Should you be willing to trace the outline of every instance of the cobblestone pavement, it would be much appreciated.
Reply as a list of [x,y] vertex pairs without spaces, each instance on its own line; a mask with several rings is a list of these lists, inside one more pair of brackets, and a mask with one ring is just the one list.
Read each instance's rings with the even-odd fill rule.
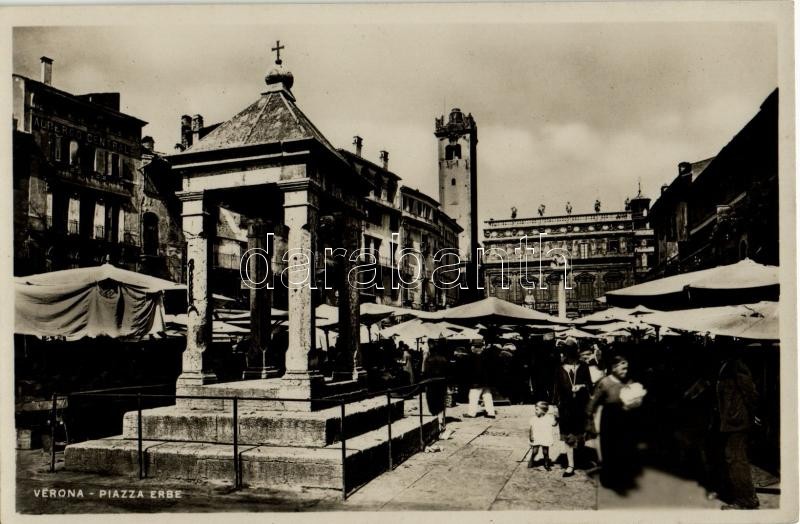
[[[540,468],[529,469],[526,462],[527,442],[526,426],[531,406],[498,406],[496,419],[463,417],[465,406],[448,409],[448,428],[453,431],[451,438],[435,443],[441,451],[416,454],[351,494],[346,501],[342,501],[338,493],[318,490],[273,490],[259,489],[231,490],[230,486],[193,483],[166,483],[154,479],[136,480],[59,471],[55,475],[47,472],[47,457],[40,451],[18,452],[17,510],[24,513],[143,512],[298,511],[348,510],[363,511],[438,510],[527,510],[653,508],[657,507],[679,509],[719,508],[720,502],[707,500],[702,489],[694,482],[678,478],[657,470],[647,469],[640,481],[640,489],[625,497],[597,487],[594,479],[579,469],[572,478],[562,478],[562,469],[556,465],[550,473]],[[46,499],[35,496],[34,489],[79,487],[84,490],[143,489],[146,499]],[[182,499],[148,499],[149,490],[182,490]],[[759,495],[763,508],[777,508],[779,495]]]

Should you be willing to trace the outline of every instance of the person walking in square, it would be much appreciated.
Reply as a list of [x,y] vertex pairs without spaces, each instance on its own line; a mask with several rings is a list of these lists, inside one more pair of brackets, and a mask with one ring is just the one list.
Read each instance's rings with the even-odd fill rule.
[[587,433],[591,435],[597,434],[593,419],[598,407],[603,406],[599,430],[601,451],[603,461],[599,479],[603,486],[613,490],[620,494],[625,494],[636,485],[635,479],[642,470],[638,459],[636,433],[638,428],[635,414],[635,410],[639,407],[646,392],[640,384],[632,381],[628,372],[628,361],[622,355],[615,355],[609,359],[609,374],[598,382],[586,409],[587,419]]
[[496,415],[491,388],[492,348],[485,348],[482,346],[473,346],[470,364],[470,375],[469,404],[468,411],[464,416],[468,418],[473,418],[477,416],[479,407],[479,403],[482,399],[487,418],[495,418]]
[[575,338],[569,337],[564,342],[562,346],[563,364],[557,369],[554,387],[553,404],[557,405],[559,413],[559,423],[562,439],[567,447],[567,464],[563,477],[569,477],[574,476],[575,462],[575,449],[583,445],[585,440],[586,418],[586,409],[592,389],[592,384],[589,367],[578,359],[578,344]]
[[551,471],[551,460],[549,454],[550,448],[554,443],[554,429],[557,425],[557,421],[549,409],[549,404],[545,401],[540,401],[535,404],[534,411],[534,415],[530,420],[529,429],[530,458],[527,466],[531,468],[535,466],[535,460],[541,448],[543,456],[543,466],[545,470]]
[[758,394],[750,370],[738,357],[736,348],[725,347],[726,352],[722,357],[716,385],[716,397],[719,420],[719,432],[724,458],[724,477],[727,485],[722,497],[728,502],[722,509],[756,509],[760,505],[755,491],[747,449],[749,432],[752,428],[758,400]]

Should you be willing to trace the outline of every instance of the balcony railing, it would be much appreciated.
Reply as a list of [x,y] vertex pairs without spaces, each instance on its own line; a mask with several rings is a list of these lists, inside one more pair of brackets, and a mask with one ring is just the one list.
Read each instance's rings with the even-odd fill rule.
[[46,216],[45,219],[45,227],[48,229],[52,229],[53,225],[53,217],[51,216]]
[[94,228],[94,238],[99,239],[104,239],[105,237],[105,227],[101,225],[96,225]]
[[126,196],[130,196],[133,183],[132,181],[121,177],[105,176],[95,172],[83,170],[80,166],[76,165],[60,167],[57,171],[59,177],[66,180],[85,186]]
[[[570,264],[585,260],[627,257],[632,257],[635,253],[629,250],[625,252],[608,250],[603,252],[588,253],[586,257],[581,257],[577,254],[572,254],[568,257]],[[507,255],[496,254],[496,256],[487,248],[486,253],[483,259],[483,264],[498,264],[504,261],[507,265],[516,265],[525,258],[510,251]],[[547,256],[546,252],[541,257],[542,266],[549,268],[555,254],[563,254],[563,251],[555,251],[551,254]],[[528,267],[538,267],[540,258],[538,250],[527,257]]]
[[68,220],[67,223],[67,230],[68,234],[74,235],[78,235],[80,230],[80,222],[77,220]]
[[602,212],[563,216],[545,217],[540,217],[517,219],[489,220],[485,223],[491,228],[502,227],[536,226],[541,227],[552,225],[590,223],[594,223],[608,221],[631,220],[632,217],[630,212]]

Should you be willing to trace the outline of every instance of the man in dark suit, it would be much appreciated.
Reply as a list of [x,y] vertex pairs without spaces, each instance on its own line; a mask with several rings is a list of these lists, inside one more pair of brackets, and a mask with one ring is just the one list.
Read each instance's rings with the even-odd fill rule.
[[728,490],[723,496],[728,502],[722,509],[756,509],[759,505],[753,482],[747,451],[748,435],[754,422],[758,399],[758,394],[749,369],[738,357],[738,348],[725,348],[717,378],[716,393],[720,439],[723,447],[725,476]]

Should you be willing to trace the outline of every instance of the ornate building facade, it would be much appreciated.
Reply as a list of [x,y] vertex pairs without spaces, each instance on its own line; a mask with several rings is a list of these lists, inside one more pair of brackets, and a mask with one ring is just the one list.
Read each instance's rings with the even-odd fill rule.
[[[605,306],[596,300],[607,292],[640,282],[649,271],[653,250],[653,233],[649,226],[648,212],[650,200],[640,194],[628,202],[625,210],[616,212],[520,218],[486,221],[484,229],[484,254],[483,259],[484,287],[488,296],[493,296],[548,313],[557,313],[559,288],[566,272],[566,299],[567,313],[571,316],[590,313]],[[528,259],[526,268],[521,241],[527,236]]]
[[732,263],[747,257],[764,264],[778,265],[778,93],[777,88],[765,99],[758,112],[715,157],[698,162],[681,162],[678,167],[678,176],[669,184],[662,186],[660,197],[653,203],[651,217],[656,239],[655,259],[652,278]]
[[177,281],[181,279],[183,238],[179,226],[179,203],[175,196],[175,187],[154,150],[152,139],[142,138],[143,120],[120,112],[119,93],[70,94],[52,86],[52,59],[42,56],[42,76],[40,81],[13,74],[14,220],[15,276],[101,264],[107,260],[122,267]]

